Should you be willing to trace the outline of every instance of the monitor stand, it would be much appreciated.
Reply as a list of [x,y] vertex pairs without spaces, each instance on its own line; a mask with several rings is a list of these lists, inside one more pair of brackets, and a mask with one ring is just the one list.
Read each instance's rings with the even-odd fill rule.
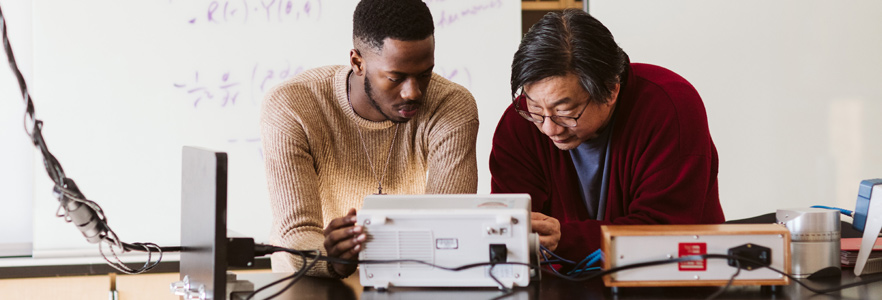
[[227,299],[232,292],[253,291],[254,288],[252,282],[237,280],[235,274],[227,272],[228,264],[227,259],[230,245],[227,236],[227,153],[185,146],[183,150],[182,163],[181,232],[180,281],[171,284],[172,292],[187,299]]

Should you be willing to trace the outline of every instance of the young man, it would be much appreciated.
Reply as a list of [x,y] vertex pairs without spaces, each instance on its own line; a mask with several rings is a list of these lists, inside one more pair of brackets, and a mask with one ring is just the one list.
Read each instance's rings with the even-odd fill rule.
[[708,128],[705,108],[697,92],[685,79],[666,69],[654,65],[631,63],[606,27],[582,10],[568,10],[562,13],[550,13],[533,26],[523,39],[513,59],[511,81],[514,102],[504,114],[495,132],[490,160],[493,193],[529,193],[532,198],[534,231],[540,234],[540,244],[570,259],[580,259],[600,248],[600,226],[606,224],[681,224],[720,223],[725,220],[719,201],[717,182],[718,157]]
[[[353,48],[349,54],[349,66],[328,66],[307,71],[277,86],[267,97],[262,109],[261,126],[273,216],[273,229],[270,240],[273,244],[303,250],[319,249],[328,256],[355,260],[366,238],[365,230],[355,223],[355,208],[361,207],[364,196],[371,194],[475,193],[477,188],[475,144],[479,124],[476,103],[466,89],[433,73],[434,61],[434,24],[428,7],[420,0],[363,0],[357,5],[353,20]],[[354,272],[356,265],[319,263],[307,273],[314,276],[345,277]],[[273,271],[292,271],[301,267],[301,259],[284,253],[272,256]]]

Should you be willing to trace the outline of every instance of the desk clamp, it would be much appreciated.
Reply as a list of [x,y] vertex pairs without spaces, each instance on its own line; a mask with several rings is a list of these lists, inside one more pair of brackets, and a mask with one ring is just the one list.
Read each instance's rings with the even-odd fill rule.
[[206,293],[204,284],[199,284],[196,286],[192,286],[189,277],[185,275],[183,280],[171,283],[170,286],[170,291],[177,296],[181,296],[183,300],[206,300]]

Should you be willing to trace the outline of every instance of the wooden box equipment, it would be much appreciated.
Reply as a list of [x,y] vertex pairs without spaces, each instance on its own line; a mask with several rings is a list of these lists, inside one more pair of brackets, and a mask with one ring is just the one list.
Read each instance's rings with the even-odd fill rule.
[[[790,273],[790,233],[784,226],[777,224],[723,224],[721,225],[622,225],[602,226],[602,249],[605,255],[604,270],[627,265],[694,255],[711,254],[729,255],[730,250],[753,252],[758,249],[763,249],[757,255],[768,262],[770,267]],[[737,270],[727,259],[717,258],[707,258],[702,260],[683,261],[624,270],[604,276],[605,286],[612,287],[689,286],[724,286]],[[789,285],[789,278],[767,268],[741,265],[742,269],[732,285]]]

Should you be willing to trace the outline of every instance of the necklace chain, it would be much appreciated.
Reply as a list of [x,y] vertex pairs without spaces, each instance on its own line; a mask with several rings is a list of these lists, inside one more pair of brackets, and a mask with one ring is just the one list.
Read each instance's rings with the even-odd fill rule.
[[[390,160],[395,141],[400,124],[396,123],[396,128],[391,139],[386,161],[383,170],[382,176],[378,176],[374,166],[373,161],[367,149],[366,144],[361,131],[358,124],[355,125],[359,135],[363,149],[367,158],[372,172],[378,184],[378,191],[376,194],[382,195],[383,194],[382,182],[385,177],[388,168],[388,164]],[[347,100],[354,113],[355,111],[354,106],[352,105],[350,96],[351,90],[351,71],[347,79]]]

